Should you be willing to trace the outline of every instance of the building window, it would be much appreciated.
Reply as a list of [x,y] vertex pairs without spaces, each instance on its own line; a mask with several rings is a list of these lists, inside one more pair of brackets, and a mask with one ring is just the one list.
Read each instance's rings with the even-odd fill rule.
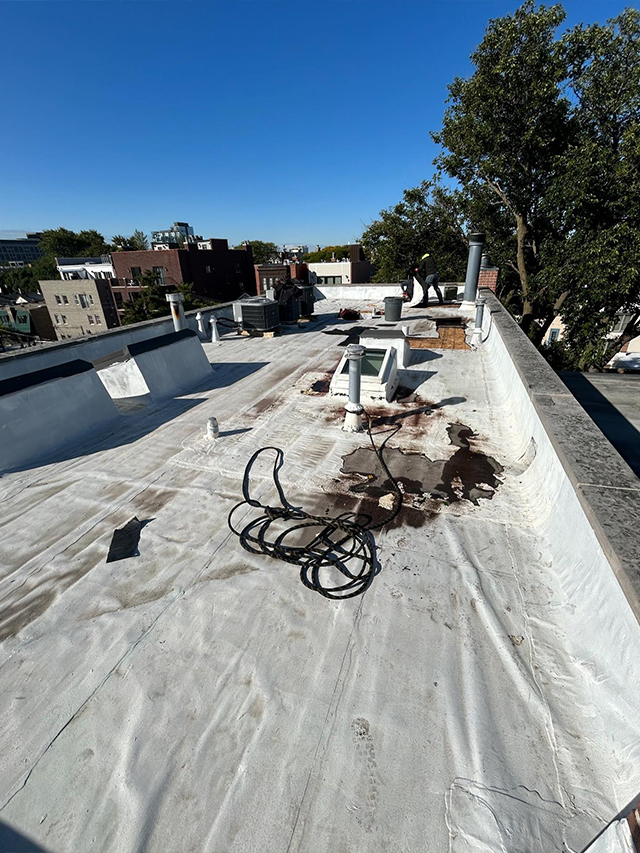
[[153,270],[156,276],[157,282],[162,285],[166,284],[165,279],[165,268],[161,266],[153,266]]
[[131,270],[131,274],[133,279],[136,280],[140,279],[141,277],[142,272],[140,267],[132,267]]
[[69,304],[69,301],[67,296],[63,294],[62,297],[63,303],[65,304]]
[[101,319],[99,315],[95,315],[95,320],[97,325],[101,325],[102,323]]
[[55,299],[57,304],[62,304],[62,300],[60,296],[61,295],[55,294]]
[[65,315],[60,315],[62,324],[66,325],[67,323],[67,316]]
[[89,324],[92,325],[94,325],[94,319],[92,315],[87,315]]
[[88,294],[88,296],[89,304],[92,305],[94,304],[94,300],[92,295],[90,294]]
[[56,324],[58,324],[60,323],[60,319],[58,314],[54,314],[54,319]]
[[79,296],[78,294],[74,294],[74,300],[75,304],[79,304]]
[[116,306],[118,309],[122,309],[123,305],[123,298],[122,294],[118,292],[114,292],[114,294],[113,294]]
[[622,333],[624,329],[629,322],[632,318],[632,315],[628,314],[619,314],[616,318],[615,324],[612,330],[613,333]]
[[85,294],[79,294],[79,301],[82,308],[86,309],[88,306],[88,302]]
[[559,340],[560,329],[556,328],[552,328],[549,333],[548,340],[550,343]]

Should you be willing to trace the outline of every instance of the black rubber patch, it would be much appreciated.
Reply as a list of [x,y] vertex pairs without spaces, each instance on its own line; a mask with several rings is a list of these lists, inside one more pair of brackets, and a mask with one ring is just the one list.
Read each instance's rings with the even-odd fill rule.
[[133,517],[125,526],[114,531],[106,561],[107,563],[129,558],[135,556],[139,556],[138,546],[140,537],[140,532],[143,526],[137,517]]
[[189,329],[185,329],[177,332],[170,333],[135,343],[129,344],[127,348],[131,356],[135,357],[137,355],[170,345],[186,338],[197,337],[196,332]]
[[0,397],[13,393],[50,381],[61,378],[65,378],[80,374],[94,369],[92,364],[84,360],[78,359],[65,362],[54,366],[0,381]]

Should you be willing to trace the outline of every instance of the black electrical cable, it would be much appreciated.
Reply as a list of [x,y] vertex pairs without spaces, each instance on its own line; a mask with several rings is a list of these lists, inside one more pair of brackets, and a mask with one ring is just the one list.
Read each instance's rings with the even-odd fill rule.
[[[377,448],[371,430],[371,417],[366,413],[368,434],[374,451],[396,494],[395,504],[388,517],[375,525],[369,516],[347,513],[331,518],[311,514],[289,504],[279,479],[279,472],[284,463],[284,452],[275,446],[263,447],[254,453],[245,467],[242,490],[243,500],[234,506],[228,515],[228,526],[238,537],[243,548],[251,554],[263,554],[299,566],[301,580],[304,585],[330,599],[345,599],[364,593],[369,587],[380,569],[376,554],[375,540],[371,531],[381,528],[394,519],[401,510],[403,497],[402,491],[385,462],[383,453],[386,442],[402,427],[398,424]],[[259,456],[268,451],[275,452],[272,475],[281,506],[266,505],[250,497],[250,477],[252,468]],[[239,508],[246,505],[262,511],[239,530],[232,525],[232,517]],[[318,532],[309,543],[302,545],[289,544],[290,537],[308,528],[317,528]],[[321,578],[321,572],[334,569],[345,578],[344,582],[329,587]],[[269,536],[272,525],[285,523],[284,531]]]

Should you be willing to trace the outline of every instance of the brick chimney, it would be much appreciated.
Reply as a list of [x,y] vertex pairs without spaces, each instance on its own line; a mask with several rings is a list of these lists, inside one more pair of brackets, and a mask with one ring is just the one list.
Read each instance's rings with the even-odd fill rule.
[[486,254],[482,255],[481,264],[479,272],[478,284],[478,288],[487,287],[495,293],[498,279],[499,268],[490,266],[490,262],[488,256]]

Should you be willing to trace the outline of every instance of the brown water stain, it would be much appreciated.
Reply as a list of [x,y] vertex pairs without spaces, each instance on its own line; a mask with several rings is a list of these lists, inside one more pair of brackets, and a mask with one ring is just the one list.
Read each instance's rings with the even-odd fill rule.
[[[384,451],[385,463],[403,490],[403,506],[395,517],[392,510],[398,500],[393,484],[373,449],[363,446],[344,456],[341,472],[348,476],[344,479],[334,479],[323,488],[324,496],[318,500],[314,512],[319,515],[353,514],[362,525],[385,526],[388,530],[403,527],[419,528],[436,517],[443,503],[470,502],[477,506],[480,499],[490,500],[501,484],[502,466],[494,459],[470,444],[477,438],[469,426],[453,422],[447,429],[452,444],[458,448],[449,459],[433,461],[423,454],[387,446]],[[386,505],[380,506],[381,498]]]
[[265,396],[250,409],[247,411],[246,415],[250,417],[257,417],[265,412],[274,406],[278,399],[278,396]]
[[176,490],[153,486],[149,486],[132,500],[132,504],[138,513],[153,515],[158,513],[175,496]]
[[103,560],[100,554],[97,560],[86,560],[80,565],[73,569],[55,576],[50,575],[35,582],[30,578],[12,593],[5,597],[0,605],[0,642],[10,637],[14,636],[45,613],[62,593],[81,579]]
[[238,564],[234,565],[227,565],[214,568],[208,575],[201,577],[198,581],[198,583],[212,580],[225,580],[235,576],[256,571],[259,571],[258,567],[245,564]]
[[345,493],[336,488],[325,488],[322,496],[311,509],[312,513],[322,516],[333,517],[346,513],[360,524],[367,527],[371,526],[375,529],[382,527],[391,530],[405,527],[414,528],[420,528],[438,515],[438,511],[425,504],[421,507],[414,507],[405,501],[399,514],[392,518],[393,512],[381,506],[378,500],[366,494],[357,496],[351,492]]

